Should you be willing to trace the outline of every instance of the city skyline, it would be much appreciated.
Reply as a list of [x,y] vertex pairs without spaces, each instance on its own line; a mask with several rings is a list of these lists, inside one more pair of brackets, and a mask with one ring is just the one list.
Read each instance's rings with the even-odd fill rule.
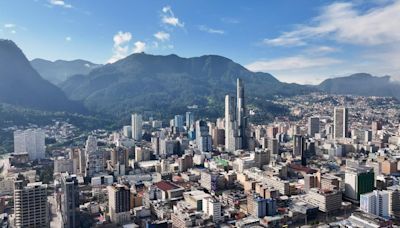
[[[281,81],[315,84],[329,77],[344,76],[354,73],[366,72],[379,76],[390,75],[395,79],[399,76],[396,61],[399,52],[398,47],[400,40],[396,22],[400,20],[398,12],[400,5],[399,1],[351,1],[339,2],[323,1],[311,3],[307,1],[267,2],[258,1],[245,5],[233,1],[228,5],[222,2],[204,4],[195,3],[159,2],[148,3],[143,1],[95,4],[91,1],[33,0],[24,2],[25,6],[21,7],[19,1],[1,1],[0,6],[0,37],[14,40],[26,52],[29,59],[42,58],[50,60],[63,59],[83,59],[99,63],[113,62],[135,52],[165,55],[174,53],[184,57],[191,57],[212,54],[228,57],[254,71],[270,72]],[[213,7],[205,7],[209,4]]]

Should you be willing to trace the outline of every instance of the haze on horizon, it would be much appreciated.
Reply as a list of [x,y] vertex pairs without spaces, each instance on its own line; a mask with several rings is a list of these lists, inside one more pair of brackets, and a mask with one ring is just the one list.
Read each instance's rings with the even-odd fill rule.
[[144,52],[151,54],[164,55],[173,53],[183,57],[188,57],[215,54],[227,57],[245,66],[251,70],[271,73],[282,81],[315,84],[326,78],[364,72],[379,76],[390,75],[395,78],[399,77],[400,41],[400,2],[396,0],[356,1],[343,1],[339,2],[325,1],[256,1],[252,2],[228,1],[189,2],[167,1],[160,2],[136,1],[105,1],[97,5],[94,1],[60,0],[30,0],[24,1],[2,0],[0,4],[0,38],[10,39],[17,43],[29,59],[40,58],[50,60],[63,59],[67,60],[83,59],[98,63],[114,62],[133,53]]

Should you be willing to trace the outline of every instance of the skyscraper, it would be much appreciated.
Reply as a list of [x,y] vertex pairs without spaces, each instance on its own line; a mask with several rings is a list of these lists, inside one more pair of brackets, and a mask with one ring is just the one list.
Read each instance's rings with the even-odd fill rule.
[[14,195],[14,207],[15,223],[15,227],[19,228],[26,227],[49,227],[49,214],[47,198],[47,185],[43,184],[40,182],[30,183],[26,184],[25,181],[18,180],[13,184],[15,184]]
[[237,78],[237,113],[238,133],[238,137],[240,138],[241,142],[241,148],[247,148],[247,143],[248,145],[247,138],[247,118],[245,102],[244,93],[244,87],[241,79]]
[[312,137],[315,137],[315,134],[318,133],[319,133],[320,124],[320,120],[319,117],[309,117],[308,122],[308,135]]
[[89,136],[86,142],[85,151],[85,176],[88,177],[92,177],[94,174],[99,173],[104,171],[104,157],[103,152],[98,149],[96,137],[92,136]]
[[45,133],[40,129],[28,129],[23,131],[19,130],[15,131],[14,134],[14,152],[17,153],[28,153],[29,159],[33,160],[46,158],[45,157]]
[[61,178],[61,215],[64,228],[73,228],[78,226],[79,222],[78,214],[79,208],[79,198],[78,181],[76,175],[71,175],[67,173],[64,173]]
[[208,152],[212,150],[212,141],[211,136],[209,133],[209,128],[206,121],[202,120],[198,120],[197,122],[196,120],[196,143],[198,147],[199,150],[202,151]]
[[360,199],[360,195],[366,193],[372,192],[374,188],[374,181],[375,183],[374,173],[372,168],[363,166],[358,166],[360,167],[347,167],[345,173],[345,197],[352,200],[359,201]]
[[233,151],[239,149],[246,149],[248,145],[248,140],[249,140],[247,124],[248,121],[245,103],[244,91],[244,87],[241,79],[237,79],[237,94],[236,100],[233,96],[226,95],[225,100],[225,147],[226,151]]
[[190,129],[191,125],[192,127],[194,123],[194,114],[191,112],[186,112],[186,121],[185,126],[186,124],[187,129]]
[[360,209],[365,212],[376,215],[380,216],[385,217],[389,216],[389,195],[388,191],[381,191],[375,190],[372,192],[360,195]]
[[225,147],[226,151],[234,151],[239,148],[238,147],[236,143],[237,135],[237,126],[236,111],[236,107],[235,98],[231,96],[227,95],[226,94],[225,101]]
[[140,141],[142,138],[142,116],[139,114],[134,113],[131,118],[132,130],[132,138],[137,141]]
[[334,138],[337,139],[341,138],[345,138],[347,137],[348,127],[348,112],[347,108],[343,107],[335,107],[334,110]]

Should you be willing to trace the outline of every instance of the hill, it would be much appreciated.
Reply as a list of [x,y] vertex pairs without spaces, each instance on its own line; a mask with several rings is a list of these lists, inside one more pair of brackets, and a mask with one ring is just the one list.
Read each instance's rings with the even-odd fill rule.
[[70,98],[83,101],[86,106],[93,111],[110,114],[115,116],[128,115],[131,111],[148,112],[152,115],[158,115],[165,114],[169,115],[187,112],[187,106],[198,105],[198,111],[209,117],[215,117],[223,114],[223,104],[225,94],[235,94],[236,78],[242,78],[245,84],[246,95],[249,104],[263,112],[281,112],[282,108],[265,101],[275,96],[287,96],[308,93],[316,88],[295,84],[282,83],[268,73],[252,72],[240,65],[225,57],[214,55],[208,55],[191,58],[183,58],[176,55],[159,56],[140,53],[131,55],[119,61],[96,68],[87,75],[75,75],[59,85]]
[[92,70],[100,66],[99,64],[95,64],[91,62],[84,60],[79,60],[81,59],[69,61],[63,60],[50,61],[42,59],[37,58],[32,60],[31,63],[32,67],[45,79],[51,82],[56,85],[64,81],[69,77],[73,75],[80,74],[88,74]]
[[328,93],[335,94],[345,94],[365,96],[383,96],[400,98],[400,83],[394,82],[391,80],[390,76],[377,77],[366,73],[359,73],[348,76],[328,79],[317,86],[317,88]]
[[73,112],[80,111],[84,111],[84,107],[77,102],[71,102],[59,88],[42,78],[32,67],[23,53],[13,41],[0,39],[0,102],[44,110],[61,111],[69,111]]

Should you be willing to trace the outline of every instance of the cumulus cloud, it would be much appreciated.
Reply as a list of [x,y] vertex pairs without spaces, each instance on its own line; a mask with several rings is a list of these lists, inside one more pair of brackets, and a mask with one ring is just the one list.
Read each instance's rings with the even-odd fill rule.
[[72,8],[72,5],[71,4],[67,4],[64,0],[49,0],[49,2],[51,5],[58,6],[65,8]]
[[222,35],[225,34],[225,31],[223,30],[210,28],[204,25],[200,25],[199,28],[200,31],[206,32],[212,34],[218,34]]
[[157,39],[163,42],[166,41],[168,41],[170,38],[170,34],[163,31],[160,31],[156,33],[155,32],[154,37]]
[[146,43],[145,43],[141,41],[138,41],[134,43],[133,53],[141,53],[145,51],[146,47]]
[[108,63],[112,63],[117,61],[121,59],[126,57],[129,53],[129,42],[132,38],[132,34],[128,32],[124,32],[120,31],[118,33],[114,35],[113,39],[114,43],[113,48],[113,53],[112,57],[108,60]]
[[184,27],[184,23],[180,21],[178,17],[175,16],[173,10],[172,12],[172,8],[169,6],[164,6],[162,9],[162,16],[161,14],[162,23],[172,26],[177,27]]
[[265,72],[285,70],[292,70],[308,68],[326,66],[336,64],[342,61],[332,58],[325,57],[321,58],[313,58],[302,56],[295,56],[291,57],[288,57],[269,60],[264,60],[256,61],[245,66],[250,70],[256,72]]
[[380,5],[366,11],[359,10],[354,3],[348,2],[339,2],[333,3],[323,8],[320,14],[312,20],[310,24],[298,25],[293,31],[284,32],[278,37],[270,39],[264,39],[263,43],[274,46],[299,46],[307,44],[311,39],[326,38],[333,39],[338,42],[362,45],[378,45],[387,43],[400,41],[400,31],[399,27],[400,15],[400,1],[394,1],[388,4]]

